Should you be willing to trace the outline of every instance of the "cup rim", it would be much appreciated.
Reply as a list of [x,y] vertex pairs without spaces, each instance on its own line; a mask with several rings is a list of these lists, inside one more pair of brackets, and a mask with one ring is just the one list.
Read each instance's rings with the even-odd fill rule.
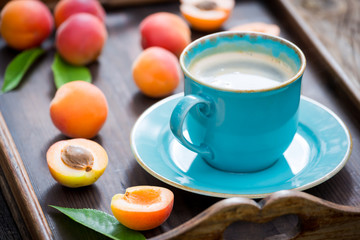
[[[183,72],[186,75],[193,81],[210,88],[222,91],[230,92],[243,93],[266,92],[275,90],[280,89],[294,82],[302,76],[305,70],[306,64],[306,59],[304,54],[299,47],[298,47],[293,43],[281,37],[263,33],[250,31],[222,31],[224,32],[219,32],[207,35],[202,37],[195,40],[185,47],[183,51],[180,56],[180,65]],[[220,36],[225,36],[234,35],[236,34],[241,35],[260,36],[274,40],[285,44],[289,47],[293,49],[300,58],[300,67],[298,71],[292,77],[278,85],[274,87],[265,88],[252,90],[242,90],[223,88],[214,86],[202,81],[199,81],[185,66],[184,60],[186,55],[188,51],[201,42],[205,41],[205,40],[214,38]]]

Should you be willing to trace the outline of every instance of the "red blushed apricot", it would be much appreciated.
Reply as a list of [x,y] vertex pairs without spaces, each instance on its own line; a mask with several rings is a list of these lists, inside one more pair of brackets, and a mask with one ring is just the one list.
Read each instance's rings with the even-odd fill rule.
[[189,28],[185,21],[175,14],[163,12],[152,14],[145,18],[140,24],[141,42],[143,49],[155,46],[165,48],[179,57],[184,48],[190,43],[191,39],[191,33]]
[[108,105],[105,96],[101,90],[93,84],[82,81],[74,81],[65,84],[59,88],[50,104],[50,116],[55,126],[64,134],[69,137],[76,138],[92,138],[98,133],[106,120],[108,111]]
[[101,22],[105,22],[105,11],[99,2],[100,1],[94,0],[60,0],[56,5],[54,10],[54,14],[55,22],[56,27],[59,27],[61,23],[62,23],[69,17],[77,13],[88,13],[98,17]]
[[173,208],[174,196],[170,190],[165,188],[152,186],[137,186],[126,189],[125,194],[117,194],[112,198],[111,207],[112,212],[116,219],[125,226],[131,229],[140,231],[152,229],[161,225],[169,216]]
[[148,48],[141,53],[134,62],[132,66],[132,72],[134,81],[140,90],[146,95],[154,98],[163,97],[168,95],[172,93],[176,88],[183,77],[177,57],[173,54],[165,49],[158,47],[152,47]]
[[13,48],[19,50],[23,50],[38,46],[49,36],[53,29],[53,25],[54,25],[52,16],[48,8],[40,1],[24,0],[9,1],[2,10],[1,13],[0,30],[2,36],[8,45]]
[[108,163],[108,157],[106,151],[97,143],[93,141],[79,138],[79,139],[64,140],[55,143],[48,149],[46,157],[49,170],[54,179],[61,184],[65,186],[75,188],[93,184],[102,175],[106,168]]
[[249,23],[236,26],[230,29],[232,31],[248,31],[259,32],[268,34],[276,36],[279,36],[280,34],[280,27],[274,24],[270,24],[259,22],[251,22],[253,23]]
[[56,38],[56,47],[60,55],[68,62],[74,65],[85,65],[97,59],[101,52],[107,38],[107,32],[105,27],[103,23],[96,17],[90,14],[86,13],[78,13],[70,17],[64,22],[60,26],[57,31]]
[[235,4],[234,0],[181,0],[180,10],[185,19],[190,23],[191,27],[197,30],[204,31],[213,31],[219,29],[223,24],[229,17]]

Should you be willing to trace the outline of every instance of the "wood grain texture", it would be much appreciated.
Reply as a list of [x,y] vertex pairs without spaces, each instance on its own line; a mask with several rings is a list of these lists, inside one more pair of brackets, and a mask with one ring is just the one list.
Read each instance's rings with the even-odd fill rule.
[[[220,200],[219,199],[195,194],[174,188],[154,178],[138,165],[130,149],[129,136],[133,125],[142,112],[158,100],[145,97],[138,90],[132,79],[131,72],[131,64],[141,51],[140,38],[138,27],[142,19],[152,13],[163,11],[179,14],[178,3],[161,4],[114,9],[107,12],[106,26],[109,34],[104,50],[98,61],[88,66],[94,78],[93,83],[103,90],[109,102],[109,113],[107,121],[99,134],[94,140],[104,147],[109,157],[109,165],[103,176],[92,186],[76,189],[63,188],[53,180],[46,165],[46,152],[50,145],[59,140],[66,139],[52,124],[49,114],[49,104],[55,93],[51,68],[55,50],[52,46],[54,38],[50,38],[44,45],[48,50],[36,63],[16,90],[0,96],[0,108],[37,197],[55,239],[106,239],[101,235],[85,228],[52,209],[48,205],[79,208],[95,208],[110,213],[111,197],[117,193],[124,193],[126,188],[137,185],[151,185],[167,187],[175,193],[174,209],[168,220],[158,228],[143,233],[148,238],[154,237],[175,228],[203,211]],[[278,24],[282,30],[281,36],[295,42],[304,52],[309,62],[303,80],[302,93],[325,105],[339,115],[349,128],[353,138],[353,152],[346,166],[336,175],[328,181],[306,191],[314,196],[343,205],[360,205],[360,161],[360,113],[348,97],[346,92],[342,91],[334,77],[327,69],[327,65],[317,57],[313,47],[294,26],[285,13],[274,1],[244,1],[238,1],[231,17],[224,27],[224,30],[243,23],[258,21]],[[225,235],[230,239],[260,239],[283,233],[282,226],[287,224],[287,219],[275,219],[267,223],[248,223],[243,221],[228,228]],[[7,65],[18,52],[10,50],[0,38],[0,75],[2,76]],[[195,39],[207,33],[192,31],[192,38]],[[174,92],[182,92],[182,83]]]
[[8,183],[0,166],[0,186],[1,190],[0,195],[0,207],[1,211],[0,218],[0,239],[30,239],[30,235],[25,223],[19,210],[16,202],[12,194]]
[[150,239],[151,240],[218,240],[223,239],[223,234],[228,226],[237,221],[246,221],[258,223],[262,223],[267,222],[284,215],[293,214],[298,216],[298,224],[292,229],[277,236],[273,236],[273,239],[360,239],[360,208],[345,206],[332,203],[302,192],[291,191],[283,190],[275,193],[258,203],[252,200],[241,198],[232,198],[220,201],[215,204],[189,221],[178,227],[166,233]]
[[285,7],[291,17],[296,23],[299,29],[315,47],[314,51],[321,56],[321,61],[325,62],[328,66],[328,70],[332,72],[337,78],[343,88],[349,95],[354,102],[360,107],[360,34],[358,30],[360,23],[360,2],[356,0],[345,0],[341,1],[333,0],[279,0]]
[[[22,229],[18,229],[16,223],[18,220],[19,222],[23,221],[20,213],[13,211],[17,209],[15,200],[6,197],[11,195],[8,189],[7,182],[2,172],[0,172],[0,189],[1,187],[0,196],[0,207],[1,211],[0,218],[0,239],[21,239],[21,235],[30,235],[28,234],[20,234],[20,231],[23,230],[27,231],[25,224],[21,224],[24,226]],[[13,202],[15,206],[9,206],[6,204]],[[2,171],[1,169],[0,167],[0,171]]]
[[30,234],[33,239],[46,240],[52,238],[52,234],[37,198],[20,156],[15,145],[1,113],[0,111],[0,166],[3,171],[20,212]]

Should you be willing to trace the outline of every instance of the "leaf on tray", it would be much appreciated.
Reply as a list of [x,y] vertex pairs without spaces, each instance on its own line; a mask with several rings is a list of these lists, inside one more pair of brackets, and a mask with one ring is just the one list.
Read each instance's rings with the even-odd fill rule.
[[10,62],[5,71],[4,80],[4,82],[1,91],[2,92],[4,93],[12,90],[18,86],[27,71],[35,60],[46,51],[40,48],[33,48],[28,50],[23,51],[19,54]]
[[70,64],[66,62],[61,58],[59,54],[56,53],[55,56],[54,61],[52,65],[52,72],[53,70],[55,84],[57,88],[61,87],[64,84],[72,81],[81,80],[88,82],[91,82],[91,74],[88,68],[84,66],[75,66]]
[[145,238],[141,233],[127,228],[117,221],[116,218],[104,212],[98,210],[92,209],[80,209],[68,208],[49,205],[58,210],[73,220],[81,224],[102,234],[110,238],[117,240],[144,240]]

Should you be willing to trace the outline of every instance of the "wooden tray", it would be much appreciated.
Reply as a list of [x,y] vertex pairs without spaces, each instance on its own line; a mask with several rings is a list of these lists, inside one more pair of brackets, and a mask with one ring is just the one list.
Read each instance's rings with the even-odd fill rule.
[[[139,114],[158,100],[147,98],[140,94],[132,80],[130,69],[132,62],[141,51],[138,25],[143,18],[152,13],[162,11],[172,12],[179,14],[177,2],[147,6],[129,7],[108,12],[106,24],[109,32],[109,37],[105,48],[98,62],[90,65],[95,84],[103,90],[108,99],[110,111],[107,121],[100,133],[94,140],[100,143],[107,150],[109,157],[109,165],[104,175],[93,186],[77,189],[71,189],[60,186],[52,178],[47,168],[45,154],[50,145],[59,140],[65,139],[52,124],[48,110],[50,102],[56,91],[52,78],[51,65],[55,51],[52,47],[37,63],[27,75],[25,80],[17,90],[0,96],[0,110],[3,116],[0,120],[0,132],[1,188],[23,238],[44,239],[102,239],[102,236],[79,225],[74,223],[66,217],[47,206],[54,205],[78,208],[96,208],[110,213],[110,202],[113,195],[120,192],[124,192],[127,187],[138,185],[156,185],[170,188],[175,193],[175,205],[171,216],[162,226],[153,230],[144,232],[146,237],[153,237],[175,228],[220,200],[218,199],[199,195],[173,188],[155,179],[141,168],[135,160],[129,146],[129,133]],[[282,36],[294,42],[303,49],[308,60],[308,66],[304,77],[303,94],[320,102],[336,112],[348,126],[354,139],[360,139],[358,126],[359,112],[355,111],[356,106],[345,93],[337,88],[338,83],[329,72],[329,65],[320,60],[316,47],[303,30],[298,28],[283,1],[271,2],[238,1],[233,14],[224,27],[226,29],[245,22],[261,21],[278,24],[282,30]],[[355,205],[360,203],[360,178],[357,173],[360,167],[356,160],[360,157],[358,141],[354,141],[354,149],[353,154],[344,169],[328,181],[306,192],[324,199],[346,205]],[[255,225],[243,225],[244,233],[262,238],[270,234],[278,233],[277,222],[259,228]],[[5,46],[4,42],[0,39],[0,52],[1,60],[0,71],[3,75],[6,66],[17,53]],[[193,38],[195,39],[205,34],[193,31]],[[51,46],[53,38],[44,45]],[[175,92],[182,91],[182,84]]]
[[360,36],[357,30],[360,21],[359,8],[359,4],[357,0],[347,0],[343,1],[331,0],[281,0],[285,10],[287,11],[295,26],[297,26],[310,43],[314,46],[313,50],[319,55],[321,61],[327,65],[327,68],[340,84],[343,89],[360,109]]

